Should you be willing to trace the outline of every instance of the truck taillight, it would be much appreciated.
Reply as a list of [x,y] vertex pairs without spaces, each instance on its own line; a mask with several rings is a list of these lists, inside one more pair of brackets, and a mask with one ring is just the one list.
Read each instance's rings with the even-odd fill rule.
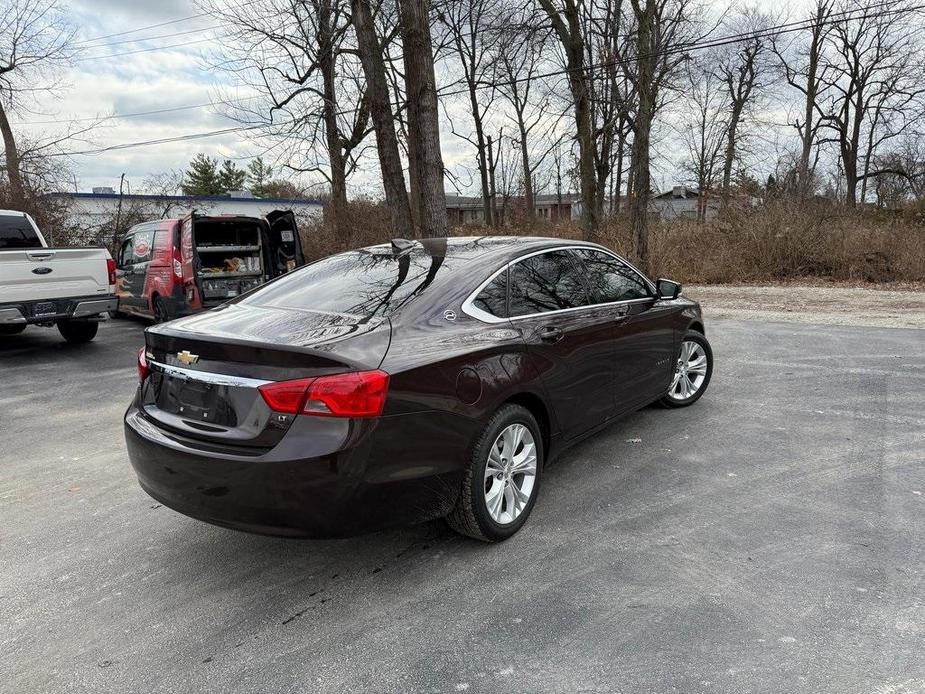
[[183,270],[179,248],[174,248],[173,261],[173,272],[177,283],[182,283],[183,277]]
[[352,372],[318,377],[276,382],[260,386],[259,391],[267,405],[276,412],[321,416],[355,418],[377,417],[382,413],[388,389],[389,375],[382,371],[372,371]]
[[150,369],[147,363],[146,352],[146,347],[142,347],[138,352],[137,363],[137,367],[139,382],[143,383],[150,373]]
[[116,267],[115,260],[111,258],[107,258],[107,262],[108,284],[113,287],[116,283]]

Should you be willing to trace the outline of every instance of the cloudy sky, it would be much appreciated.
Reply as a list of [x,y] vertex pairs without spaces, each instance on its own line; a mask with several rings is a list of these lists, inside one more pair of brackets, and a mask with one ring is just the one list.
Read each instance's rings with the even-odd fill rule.
[[[214,22],[204,16],[191,0],[70,0],[65,4],[77,29],[80,52],[73,68],[64,77],[65,86],[39,103],[33,113],[18,113],[14,121],[18,132],[28,138],[45,137],[64,128],[60,121],[129,114],[209,103],[231,87],[226,76],[209,68],[208,51],[214,50],[218,36]],[[87,191],[94,186],[118,186],[120,174],[124,172],[131,188],[140,190],[143,180],[152,174],[184,168],[196,152],[242,161],[254,155],[259,149],[237,132],[193,141],[161,144],[74,157],[72,167],[78,190]],[[207,105],[145,116],[112,118],[90,135],[90,142],[73,144],[70,148],[80,150],[208,132],[237,125]],[[444,156],[448,168],[457,167],[472,158],[467,144],[444,131]],[[356,179],[357,189],[377,194],[375,163],[372,159]],[[126,34],[108,36],[176,20],[182,21]],[[796,0],[798,12],[809,0]]]

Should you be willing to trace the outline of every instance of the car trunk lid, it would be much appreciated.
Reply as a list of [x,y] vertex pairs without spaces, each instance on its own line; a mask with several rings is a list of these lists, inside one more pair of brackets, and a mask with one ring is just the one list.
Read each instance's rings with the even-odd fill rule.
[[271,411],[257,388],[271,382],[377,368],[385,356],[390,332],[388,321],[378,320],[362,324],[348,316],[311,311],[248,306],[238,303],[150,328],[146,333],[146,354],[151,372],[143,391],[143,409],[157,424],[192,438],[237,445],[263,447],[275,446],[295,417]]

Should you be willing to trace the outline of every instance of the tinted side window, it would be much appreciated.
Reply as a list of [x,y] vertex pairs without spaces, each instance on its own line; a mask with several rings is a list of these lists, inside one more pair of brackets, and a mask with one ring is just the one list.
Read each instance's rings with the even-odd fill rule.
[[575,251],[583,263],[586,270],[586,277],[596,301],[602,303],[648,298],[650,293],[646,285],[640,276],[623,262],[608,254],[600,251],[580,249]]
[[472,302],[475,307],[481,310],[498,317],[507,317],[507,271],[501,273],[488,284],[482,290]]
[[583,306],[589,303],[581,276],[576,264],[567,251],[552,251],[515,263],[510,269],[510,316],[517,316]]
[[41,248],[41,242],[25,215],[19,214],[15,215],[0,215],[0,249],[26,249]]
[[119,266],[124,267],[134,263],[133,248],[133,236],[128,236],[123,242],[119,256]]

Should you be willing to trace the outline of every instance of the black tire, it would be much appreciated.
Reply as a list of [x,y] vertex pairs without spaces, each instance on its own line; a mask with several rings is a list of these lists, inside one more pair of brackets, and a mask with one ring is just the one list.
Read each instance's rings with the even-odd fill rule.
[[671,408],[687,407],[693,404],[702,397],[709,385],[712,376],[713,366],[713,355],[711,347],[705,335],[695,330],[688,330],[679,346],[679,354],[684,342],[694,342],[701,346],[706,356],[707,362],[707,367],[705,376],[703,381],[694,393],[689,397],[682,399],[674,397],[667,393],[658,401],[661,406]]
[[169,317],[166,303],[161,296],[154,296],[152,303],[153,315],[155,323],[162,323],[168,321]]
[[89,342],[94,339],[98,330],[98,323],[95,321],[63,320],[58,322],[57,327],[61,335],[67,342],[75,344],[80,344]]
[[[456,506],[446,519],[450,527],[461,534],[488,542],[502,541],[514,535],[526,522],[539,495],[544,458],[542,433],[536,419],[527,409],[515,404],[508,404],[503,406],[493,415],[472,447],[469,464],[465,472],[461,491]],[[501,524],[495,521],[489,513],[485,495],[485,472],[491,448],[503,430],[513,424],[522,424],[528,428],[533,437],[537,453],[536,473],[530,498],[520,514],[511,523]]]
[[10,336],[19,334],[23,332],[26,328],[28,324],[12,324],[8,325],[0,325],[0,336]]

